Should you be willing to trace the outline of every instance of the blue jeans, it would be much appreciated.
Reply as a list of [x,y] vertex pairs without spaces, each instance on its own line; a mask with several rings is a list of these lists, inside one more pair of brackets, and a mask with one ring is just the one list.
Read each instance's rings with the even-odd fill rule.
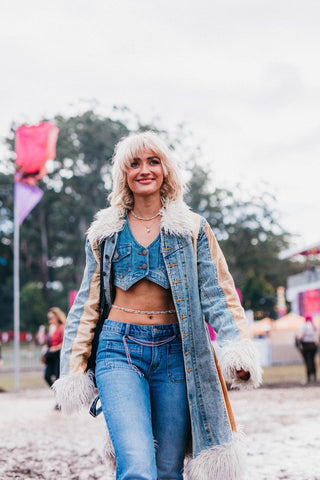
[[96,380],[105,419],[115,451],[117,465],[116,480],[183,480],[183,464],[190,422],[181,338],[178,324],[148,326],[124,323],[110,320],[106,320],[101,333],[97,355]]

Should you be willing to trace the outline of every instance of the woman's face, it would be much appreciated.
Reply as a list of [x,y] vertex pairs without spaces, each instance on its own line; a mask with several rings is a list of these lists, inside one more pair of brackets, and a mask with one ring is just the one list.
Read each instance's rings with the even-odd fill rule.
[[134,196],[144,196],[153,195],[158,193],[160,197],[160,191],[164,177],[163,170],[160,159],[155,153],[150,150],[145,150],[131,161],[127,171],[127,183]]
[[48,312],[47,316],[49,324],[57,324],[58,322],[57,318],[55,314],[55,313],[52,312]]

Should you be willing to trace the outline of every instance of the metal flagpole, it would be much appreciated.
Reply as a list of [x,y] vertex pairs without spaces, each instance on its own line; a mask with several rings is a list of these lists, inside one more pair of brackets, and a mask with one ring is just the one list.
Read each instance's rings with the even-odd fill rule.
[[20,261],[20,241],[19,212],[18,196],[16,193],[16,184],[14,184],[14,193],[15,191],[14,200],[14,388],[16,392],[19,391],[20,385],[20,301],[19,297],[20,291],[19,265]]

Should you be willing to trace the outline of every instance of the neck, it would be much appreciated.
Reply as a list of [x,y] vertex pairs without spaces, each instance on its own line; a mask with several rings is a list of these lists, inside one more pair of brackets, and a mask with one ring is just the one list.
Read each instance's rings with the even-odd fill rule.
[[133,209],[136,214],[146,217],[154,215],[160,210],[162,206],[161,203],[160,196],[157,196],[157,198],[143,197],[135,196],[134,199],[134,205]]

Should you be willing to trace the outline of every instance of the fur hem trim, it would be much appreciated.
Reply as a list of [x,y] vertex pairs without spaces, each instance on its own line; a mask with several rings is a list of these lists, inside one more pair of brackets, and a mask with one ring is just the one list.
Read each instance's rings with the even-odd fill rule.
[[[260,362],[259,352],[249,339],[244,339],[236,342],[228,342],[222,349],[219,363],[226,382],[230,384],[231,388],[238,388],[245,390],[258,387],[262,382],[262,370]],[[251,373],[248,381],[241,380],[237,375],[236,371],[242,369]]]
[[75,374],[59,378],[51,387],[55,394],[57,403],[61,406],[62,413],[69,415],[79,411],[82,407],[87,406],[92,402],[95,394],[95,387],[93,379],[93,375],[91,371],[86,374]]
[[[161,227],[164,229],[165,233],[176,235],[181,235],[192,234],[194,227],[194,220],[189,208],[183,201],[177,201],[175,202],[166,202],[161,209]],[[87,232],[87,236],[91,244],[98,241],[100,243],[101,241],[117,232],[121,231],[124,225],[125,217],[127,210],[120,206],[118,207],[111,207],[98,211],[93,222],[92,223]]]
[[185,480],[240,480],[244,478],[245,470],[244,437],[243,433],[239,432],[233,434],[233,438],[231,442],[209,448],[204,450],[196,457],[188,462],[184,471],[184,476]]

